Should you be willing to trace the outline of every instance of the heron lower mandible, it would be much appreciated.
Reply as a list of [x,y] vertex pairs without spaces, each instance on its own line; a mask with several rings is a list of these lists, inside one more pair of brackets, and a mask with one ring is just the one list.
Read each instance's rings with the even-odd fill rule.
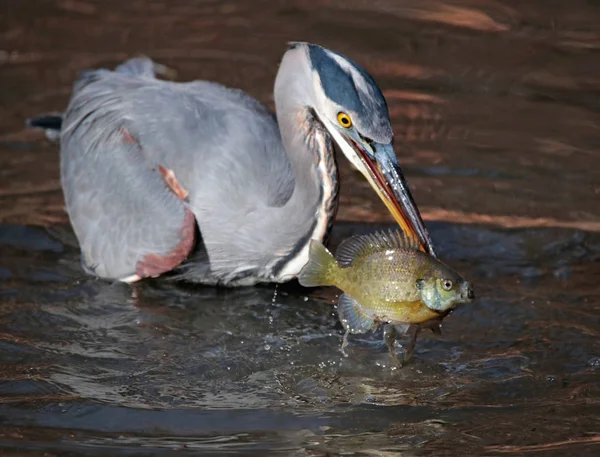
[[282,59],[274,87],[276,117],[248,94],[207,81],[180,83],[155,79],[160,66],[146,58],[133,58],[111,71],[103,69],[85,72],[76,83],[66,112],[59,116],[41,116],[28,121],[31,127],[43,128],[60,139],[60,171],[67,212],[80,245],[83,269],[97,277],[131,282],[172,272],[174,277],[212,285],[250,285],[262,282],[283,282],[294,278],[307,261],[309,240],[326,238],[336,213],[338,201],[338,183],[334,143],[367,179],[404,231],[418,239],[424,251],[435,255],[432,242],[404,179],[393,148],[393,134],[386,102],[374,80],[358,65],[342,55],[310,43],[291,43]]

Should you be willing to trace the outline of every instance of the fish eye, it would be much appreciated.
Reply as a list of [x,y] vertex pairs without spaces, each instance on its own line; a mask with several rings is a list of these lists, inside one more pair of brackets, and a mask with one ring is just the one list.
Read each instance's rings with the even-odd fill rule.
[[339,112],[337,116],[338,123],[345,128],[349,128],[352,126],[352,122],[351,118],[347,114],[343,112]]
[[453,285],[453,283],[451,280],[447,279],[446,279],[442,281],[442,287],[446,290],[448,291],[452,289]]

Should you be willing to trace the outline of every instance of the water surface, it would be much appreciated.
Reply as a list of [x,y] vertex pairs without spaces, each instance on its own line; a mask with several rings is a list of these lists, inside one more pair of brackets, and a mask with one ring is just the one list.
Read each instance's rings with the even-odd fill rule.
[[[189,453],[259,455],[451,455],[597,455],[600,450],[600,169],[600,79],[600,6],[597,2],[345,0],[297,1],[170,1],[0,0],[0,269],[0,452],[9,455],[161,455]],[[311,40],[341,52],[364,65],[380,84],[390,106],[399,158],[442,258],[475,283],[478,300],[445,320],[442,337],[422,333],[411,365],[392,371],[380,333],[352,337],[348,359],[339,352],[342,334],[335,309],[335,289],[306,290],[296,286],[219,290],[151,281],[133,287],[94,280],[81,272],[77,251],[69,240],[59,180],[57,146],[24,127],[24,119],[38,113],[63,109],[79,70],[112,66],[141,52],[177,70],[179,80],[202,78],[240,87],[272,107],[272,86],[278,62],[289,40]],[[390,217],[363,179],[340,158],[342,185],[341,206],[332,244],[354,233],[390,226]]]

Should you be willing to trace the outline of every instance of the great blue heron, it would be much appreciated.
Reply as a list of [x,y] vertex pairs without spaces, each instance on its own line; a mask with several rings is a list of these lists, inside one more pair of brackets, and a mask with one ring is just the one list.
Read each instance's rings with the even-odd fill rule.
[[83,268],[89,273],[99,277],[131,282],[173,271],[177,277],[211,285],[250,285],[262,282],[283,282],[294,278],[307,261],[309,240],[326,238],[337,210],[339,188],[333,142],[371,184],[404,231],[417,237],[425,251],[435,256],[432,243],[404,179],[393,148],[393,134],[385,98],[371,76],[352,60],[316,44],[291,42],[281,61],[274,88],[276,119],[262,104],[242,91],[206,81],[180,83],[156,79],[158,65],[146,57],[132,58],[112,71],[101,69],[84,72],[75,84],[65,115],[36,117],[28,122],[31,127],[43,128],[59,137],[61,181],[70,220],[81,248]]

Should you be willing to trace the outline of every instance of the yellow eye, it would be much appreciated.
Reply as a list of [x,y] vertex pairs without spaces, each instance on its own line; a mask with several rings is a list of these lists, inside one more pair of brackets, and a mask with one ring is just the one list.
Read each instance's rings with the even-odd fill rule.
[[339,124],[345,128],[349,128],[352,126],[352,122],[350,118],[346,113],[342,112],[341,112],[337,114],[337,119],[339,123]]
[[447,279],[442,281],[442,287],[446,290],[448,291],[452,289],[453,285],[453,282],[450,280]]

